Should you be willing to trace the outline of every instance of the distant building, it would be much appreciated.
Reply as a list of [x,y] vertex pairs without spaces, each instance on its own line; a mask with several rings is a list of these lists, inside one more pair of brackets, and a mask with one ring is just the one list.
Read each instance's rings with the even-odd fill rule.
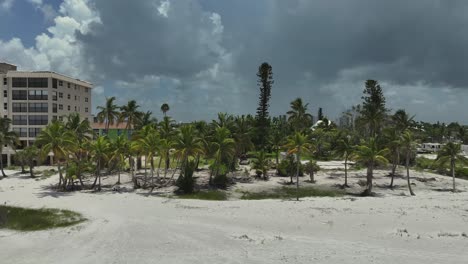
[[128,131],[127,130],[127,122],[115,123],[111,125],[109,125],[109,129],[108,133],[106,133],[106,123],[104,122],[98,122],[95,117],[93,122],[92,124],[92,128],[94,132],[95,136],[103,136],[107,134],[107,135],[109,139],[114,139],[119,136],[123,134],[127,134],[130,138],[133,132],[133,128],[132,125]]
[[437,152],[438,151],[443,148],[444,144],[438,143],[422,143],[418,149],[418,152],[423,153]]
[[[34,143],[36,137],[46,125],[55,120],[61,120],[70,113],[79,113],[82,119],[86,119],[91,120],[91,94],[92,84],[87,82],[50,71],[18,71],[16,66],[8,63],[0,63],[0,86],[3,92],[0,95],[3,102],[3,106],[0,111],[1,116],[12,120],[12,130],[19,135],[20,143],[16,148],[21,149]],[[11,149],[5,149],[1,156],[7,162],[3,163],[10,165],[11,161],[11,157],[15,152]]]

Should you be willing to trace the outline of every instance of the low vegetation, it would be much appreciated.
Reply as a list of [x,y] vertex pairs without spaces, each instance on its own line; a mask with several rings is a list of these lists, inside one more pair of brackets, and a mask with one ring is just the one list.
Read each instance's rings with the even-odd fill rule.
[[0,205],[0,229],[4,228],[9,229],[23,231],[32,231],[71,226],[80,223],[86,220],[81,214],[72,211],[66,210],[42,208],[40,209],[32,209],[17,207],[2,205]]
[[226,192],[221,190],[209,190],[207,191],[201,191],[190,193],[177,195],[176,198],[185,199],[210,200],[217,201],[223,201],[228,199],[228,196]]
[[322,189],[314,187],[301,187],[297,193],[296,189],[291,187],[279,187],[269,191],[253,192],[243,192],[241,199],[246,200],[276,199],[297,199],[297,195],[299,198],[310,197],[338,197],[346,194],[341,190],[326,189]]

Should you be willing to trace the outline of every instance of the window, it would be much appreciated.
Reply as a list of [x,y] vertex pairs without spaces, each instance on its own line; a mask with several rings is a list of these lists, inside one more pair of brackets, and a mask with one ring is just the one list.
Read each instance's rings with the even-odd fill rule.
[[57,92],[53,91],[55,92],[52,92],[52,99],[53,101],[57,101]]
[[4,98],[7,98],[8,96],[8,91],[6,90],[4,90]]
[[48,103],[29,103],[29,112],[33,113],[36,112],[48,112]]
[[88,97],[85,97],[85,102],[88,102]]
[[29,91],[23,90],[12,90],[12,99],[15,100],[27,100],[27,92]]
[[75,113],[77,110],[77,106],[75,106],[74,109]]
[[57,113],[57,105],[58,104],[54,103],[51,105],[53,106],[52,111],[53,113]]
[[56,89],[58,88],[57,83],[57,79],[53,78],[52,81],[52,87]]
[[75,94],[74,99],[75,97],[75,102],[77,100],[77,96]]
[[19,137],[27,137],[27,128],[13,128],[13,131],[18,134]]
[[71,95],[69,93],[67,96],[67,99],[71,99]]
[[31,100],[47,100],[48,98],[48,91],[46,90],[29,90],[29,94],[28,99]]
[[27,88],[27,78],[12,78],[12,87],[21,88]]
[[85,87],[85,92],[88,93],[89,92],[89,88]]
[[63,121],[63,116],[59,116],[59,120],[62,121]]
[[67,108],[69,112],[71,109],[70,105],[69,104]]
[[59,110],[63,110],[63,105],[62,104],[58,104],[60,105],[58,106]]
[[71,88],[71,84],[69,83],[67,83],[67,87],[70,88]]
[[28,112],[28,107],[27,103],[13,103],[13,112]]
[[48,78],[28,78],[28,87],[31,88],[48,88]]
[[4,110],[7,110],[8,108],[8,104],[6,103],[4,103]]
[[59,80],[59,86],[63,86],[63,81]]
[[7,78],[3,78],[3,84],[6,85],[7,85]]
[[59,92],[58,96],[59,94],[59,98],[63,98],[63,93],[61,92]]
[[13,115],[12,118],[12,124],[15,125],[27,125],[27,115]]
[[42,129],[43,128],[29,128],[29,137],[35,137],[40,134],[40,133]]
[[54,121],[58,120],[57,119],[57,116],[53,116],[52,119]]
[[88,107],[85,107],[85,111],[87,114],[88,111]]
[[76,91],[77,89],[77,85],[75,83],[74,88]]
[[29,115],[29,125],[47,125],[48,121],[48,116],[46,115]]

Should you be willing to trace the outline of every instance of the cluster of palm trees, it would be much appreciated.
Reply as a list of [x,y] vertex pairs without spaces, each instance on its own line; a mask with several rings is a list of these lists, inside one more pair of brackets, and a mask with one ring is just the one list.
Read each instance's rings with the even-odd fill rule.
[[[301,159],[309,160],[304,169],[314,182],[314,173],[319,170],[316,159],[344,158],[344,188],[349,187],[348,176],[349,162],[353,161],[367,167],[365,196],[372,194],[374,169],[390,163],[391,177],[389,187],[393,189],[396,170],[399,165],[405,165],[409,192],[413,195],[409,168],[414,160],[417,142],[425,137],[417,123],[402,109],[391,115],[385,107],[385,99],[377,82],[367,81],[363,105],[353,107],[352,126],[339,127],[321,114],[322,120],[314,125],[313,117],[308,111],[308,105],[300,98],[293,100],[287,114],[267,119],[267,138],[256,129],[257,119],[251,115],[235,116],[220,112],[216,119],[210,122],[198,121],[187,123],[176,123],[168,114],[169,104],[161,105],[163,116],[159,123],[150,112],[141,112],[136,101],[132,100],[122,106],[116,105],[115,97],[107,98],[104,106],[98,106],[97,120],[105,124],[106,133],[99,135],[94,134],[89,121],[80,119],[79,114],[71,114],[63,121],[53,121],[38,135],[35,145],[18,152],[17,160],[29,167],[32,176],[35,162],[49,155],[57,166],[59,177],[59,189],[74,189],[77,180],[80,188],[84,188],[84,176],[94,176],[91,188],[101,190],[101,175],[113,172],[117,174],[116,184],[120,184],[122,171],[129,172],[135,188],[165,186],[179,182],[193,182],[192,171],[204,168],[209,170],[209,186],[225,185],[226,175],[236,169],[240,159],[252,158],[252,168],[264,179],[268,179],[270,169],[280,167],[279,153],[284,151],[296,168],[290,175],[292,184],[295,175],[296,188],[299,188],[299,175],[302,168]],[[460,144],[448,143],[439,154],[437,161],[441,164],[450,164],[455,187],[455,166],[457,162],[467,162],[461,154]],[[0,122],[0,150],[5,145],[14,146],[17,142],[17,135],[9,130],[10,120],[3,118]],[[126,133],[113,137],[108,136],[111,125],[125,123]],[[3,176],[3,165],[0,160]],[[140,173],[143,166],[144,172]]]

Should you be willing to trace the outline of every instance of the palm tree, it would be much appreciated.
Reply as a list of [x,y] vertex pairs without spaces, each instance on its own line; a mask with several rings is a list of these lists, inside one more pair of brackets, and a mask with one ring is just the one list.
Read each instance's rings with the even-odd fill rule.
[[253,164],[251,168],[261,172],[264,179],[267,180],[268,178],[267,172],[269,167],[270,167],[270,161],[267,157],[265,152],[263,151],[259,151],[253,161]]
[[110,142],[110,146],[112,150],[112,153],[110,159],[111,161],[115,161],[117,166],[118,176],[118,181],[115,183],[120,185],[121,181],[121,173],[122,166],[125,160],[130,154],[130,144],[128,140],[124,135],[121,135],[116,138]]
[[411,132],[407,129],[406,129],[401,136],[401,141],[402,149],[405,153],[406,159],[405,165],[407,173],[407,182],[410,194],[413,196],[415,195],[411,187],[410,179],[409,166],[410,159],[411,155],[415,152],[416,146]]
[[100,172],[105,162],[109,159],[109,155],[110,145],[107,137],[105,136],[100,136],[93,142],[92,142],[90,146],[91,154],[96,162],[96,175],[95,180],[91,188],[94,189],[96,185],[97,180],[98,182],[98,191],[102,190],[101,189],[101,176]]
[[410,117],[406,111],[402,109],[398,109],[392,117],[392,120],[395,125],[396,128],[401,132],[405,131],[407,129],[411,128],[414,124],[414,116],[412,116]]
[[289,138],[285,147],[288,151],[288,155],[295,154],[297,163],[296,176],[296,184],[297,196],[297,200],[299,200],[299,174],[301,162],[301,155],[303,152],[307,152],[311,153],[313,150],[313,146],[309,141],[306,135],[302,133],[298,132],[297,132]]
[[3,177],[7,177],[7,176],[4,171],[3,158],[3,150],[4,146],[7,146],[14,147],[15,144],[18,143],[18,136],[15,132],[11,131],[10,132],[10,128],[11,120],[7,118],[0,118],[0,164],[2,175]]
[[401,132],[398,128],[394,127],[390,127],[392,128],[385,129],[384,132],[384,137],[387,143],[387,147],[389,150],[389,156],[391,160],[392,166],[391,175],[391,179],[390,188],[393,188],[394,180],[396,169],[398,165],[400,162],[400,152],[402,145],[402,141]]
[[453,183],[453,190],[451,191],[455,192],[456,190],[455,177],[455,170],[456,164],[457,162],[463,164],[468,164],[468,158],[466,158],[463,154],[460,144],[452,143],[454,142],[448,142],[438,153],[438,155],[436,159],[436,162],[442,166],[446,166],[449,162],[450,165]]
[[125,128],[127,132],[127,135],[130,136],[129,131],[129,129],[133,127],[140,122],[140,121],[142,117],[142,113],[138,111],[139,106],[136,102],[135,100],[131,100],[125,105],[120,107],[121,112],[119,118],[118,122],[120,123],[124,121],[127,121],[126,126]]
[[304,169],[306,173],[309,173],[310,177],[311,184],[316,182],[314,178],[315,171],[316,172],[320,170],[320,168],[316,161],[312,160],[308,160],[310,161],[305,165]]
[[[174,135],[174,121],[169,117],[167,116],[166,115],[160,123],[159,126],[160,139],[165,139],[169,142],[172,142],[172,139]],[[165,162],[165,172],[166,170],[166,173],[170,166],[170,149],[169,147],[166,151],[165,155],[164,155],[166,159]]]
[[287,112],[288,117],[288,121],[292,123],[295,128],[296,131],[300,131],[303,129],[311,126],[313,118],[311,114],[307,113],[307,110],[308,104],[304,105],[302,99],[300,98],[296,98],[295,100],[291,102],[291,110]]
[[143,112],[139,114],[141,115],[139,119],[135,120],[136,121],[135,126],[135,130],[139,130],[145,126],[149,126],[147,125],[154,126],[154,128],[157,124],[158,123],[156,118],[152,116],[152,112],[150,111],[146,111],[148,112]]
[[106,134],[108,134],[109,130],[109,126],[114,124],[114,122],[119,119],[118,118],[120,114],[118,111],[118,106],[113,102],[117,99],[114,96],[109,98],[106,97],[106,101],[105,106],[98,106],[96,109],[100,111],[97,113],[97,117],[100,123],[105,122],[105,126]]
[[161,111],[163,112],[164,116],[165,118],[166,116],[166,114],[170,109],[169,105],[166,103],[165,103],[161,105]]
[[213,169],[210,175],[209,183],[211,184],[213,183],[212,179],[213,171],[216,178],[222,165],[230,161],[235,154],[235,142],[231,135],[230,131],[225,127],[219,127],[215,129],[214,137],[213,135],[210,145],[215,161],[214,159]]
[[34,175],[33,169],[35,164],[34,165],[35,160],[39,160],[39,150],[37,147],[33,146],[28,146],[20,152],[23,155],[25,163],[26,164],[29,166],[30,177],[32,178],[36,177]]
[[271,134],[270,142],[272,145],[273,149],[275,153],[275,165],[277,170],[278,170],[279,162],[279,156],[280,148],[282,147],[284,139],[284,134],[278,129],[273,129],[273,131]]
[[62,122],[54,121],[43,129],[36,139],[35,144],[40,147],[43,157],[51,153],[56,161],[59,174],[59,181],[58,188],[60,188],[63,181],[63,187],[65,187],[65,181],[63,178],[61,167],[61,160],[63,159],[67,160],[71,151],[76,144],[75,137],[73,133],[65,128]]
[[367,177],[366,190],[361,195],[367,196],[372,194],[373,178],[373,173],[374,167],[380,163],[385,165],[389,161],[384,157],[387,155],[388,149],[379,149],[375,138],[371,137],[368,141],[361,145],[357,146],[357,147],[353,155],[354,159],[359,162],[363,163],[367,168]]
[[176,155],[181,162],[181,167],[184,168],[188,161],[189,157],[194,157],[199,154],[203,153],[203,146],[201,140],[196,136],[196,132],[193,125],[185,125],[180,127],[179,131],[174,140],[173,146],[176,150]]
[[236,155],[233,160],[233,168],[235,168],[235,162],[238,157],[240,157],[248,151],[252,150],[254,149],[254,145],[251,139],[252,131],[252,127],[250,127],[244,115],[240,117],[237,117],[234,122],[233,133],[233,137],[236,143]]
[[155,130],[151,130],[145,137],[139,139],[136,143],[136,145],[144,155],[145,157],[145,176],[144,185],[145,187],[147,183],[147,179],[146,166],[148,161],[150,162],[151,170],[151,180],[153,180],[154,174],[154,158],[156,155],[159,149],[159,143],[160,139],[159,136]]
[[347,179],[348,173],[348,167],[347,169],[348,162],[353,153],[354,149],[354,146],[351,141],[351,136],[347,136],[341,137],[338,141],[336,146],[335,153],[340,157],[345,159],[344,163],[345,169],[345,182],[343,186],[344,188],[348,188],[349,187]]

